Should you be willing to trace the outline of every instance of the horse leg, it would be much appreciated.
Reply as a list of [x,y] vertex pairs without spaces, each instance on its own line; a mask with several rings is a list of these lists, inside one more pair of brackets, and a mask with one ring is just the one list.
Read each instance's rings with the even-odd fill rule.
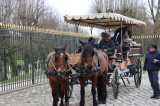
[[53,106],[57,106],[59,99],[58,99],[57,86],[54,86],[57,84],[55,83],[50,80],[49,79],[51,90],[52,88],[52,92],[53,102]]
[[81,97],[80,102],[80,106],[84,106],[85,102],[84,98],[85,100],[84,95],[85,97],[85,82],[82,76],[79,80],[80,80],[80,91]]
[[106,104],[107,93],[106,84],[106,76],[104,74],[100,77],[102,78],[101,83],[102,90],[100,91],[102,91],[101,93],[102,95],[101,94],[102,98],[101,96],[102,100],[102,104]]
[[92,87],[91,91],[93,96],[93,106],[98,106],[96,98],[96,90],[97,78],[94,78],[94,80],[92,80]]
[[52,90],[53,103],[53,106],[57,106],[58,102],[58,97],[57,92],[56,92]]
[[101,97],[102,94],[102,89],[101,91],[102,86],[101,81],[102,83],[102,77],[100,76],[97,81],[97,92],[98,100],[98,104],[101,104],[102,100],[102,97],[101,99],[102,96]]
[[61,99],[60,106],[64,106],[63,100],[64,96],[64,92],[63,94],[61,91],[60,96]]
[[65,91],[65,106],[69,106],[69,100],[68,93],[67,92],[69,87],[67,83],[66,87],[67,89]]
[[60,92],[60,99],[61,97],[60,106],[64,106],[63,100],[64,96],[64,91],[65,93],[64,89],[65,91],[64,87],[64,83],[59,86],[61,86],[60,90],[59,94]]
[[69,99],[67,91],[65,94],[65,106],[69,106]]

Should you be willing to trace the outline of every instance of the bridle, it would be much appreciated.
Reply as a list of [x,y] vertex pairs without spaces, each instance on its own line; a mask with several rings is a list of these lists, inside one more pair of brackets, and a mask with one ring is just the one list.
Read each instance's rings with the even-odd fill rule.
[[[83,45],[82,48],[82,56],[81,54],[82,67],[85,69],[80,73],[85,74],[83,73],[97,72],[101,69],[100,66],[101,61],[100,61],[97,50],[95,50],[97,49],[93,47],[95,46],[90,43],[87,43]],[[95,55],[97,59],[97,61],[96,63],[96,60],[92,58],[94,58]],[[87,63],[87,61],[90,61],[90,63]],[[97,65],[97,62],[99,62],[98,63]]]
[[[51,63],[55,71],[59,73],[59,72],[58,68],[62,65],[66,67],[64,67],[64,72],[66,72],[70,71],[73,67],[74,66],[69,67],[69,63],[68,62],[69,58],[67,54],[64,49],[58,49],[56,50],[55,51],[55,52],[50,58]],[[59,54],[63,55],[61,54],[65,55],[65,60],[64,61],[66,62],[62,63],[64,62],[57,64],[56,61],[57,57],[58,59],[57,55],[59,55]],[[60,71],[61,71],[61,70],[60,69]]]
[[[90,60],[94,58],[91,58],[93,57],[95,53],[94,54],[94,49],[92,45],[91,44],[87,44],[83,46],[82,52],[82,56],[84,56],[84,61]],[[90,57],[86,58],[88,57],[85,57],[89,55]],[[86,55],[86,54],[87,54],[87,55]]]
[[[56,49],[54,54],[52,55],[50,59],[51,63],[54,68],[54,70],[58,72],[59,71],[58,68],[63,65],[64,66],[66,67],[64,68],[66,71],[68,64],[67,60],[68,62],[68,58],[67,54],[64,49],[58,49],[60,48]],[[60,63],[57,63],[58,58],[63,58],[66,60],[60,61]]]

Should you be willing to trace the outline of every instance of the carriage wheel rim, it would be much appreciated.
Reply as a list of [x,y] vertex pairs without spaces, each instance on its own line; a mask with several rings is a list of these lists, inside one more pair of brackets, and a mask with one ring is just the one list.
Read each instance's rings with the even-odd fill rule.
[[141,83],[141,79],[142,75],[141,72],[142,74],[141,63],[139,59],[137,59],[137,61],[136,66],[137,64],[136,69],[136,73],[134,74],[134,78],[135,84],[137,88],[139,87]]
[[119,90],[119,82],[118,73],[116,69],[115,69],[113,73],[114,73],[113,78],[114,76],[114,81],[112,83],[113,94],[115,99],[117,99]]

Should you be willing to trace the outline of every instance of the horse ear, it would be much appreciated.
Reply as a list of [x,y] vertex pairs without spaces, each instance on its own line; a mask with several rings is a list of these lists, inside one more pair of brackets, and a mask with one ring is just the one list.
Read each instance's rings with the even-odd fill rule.
[[94,44],[95,39],[94,41],[94,39],[89,43]]
[[86,44],[80,40],[79,41],[82,46]]
[[54,45],[53,48],[55,51],[57,49]]
[[66,50],[67,44],[65,44],[63,48],[65,49],[63,50]]

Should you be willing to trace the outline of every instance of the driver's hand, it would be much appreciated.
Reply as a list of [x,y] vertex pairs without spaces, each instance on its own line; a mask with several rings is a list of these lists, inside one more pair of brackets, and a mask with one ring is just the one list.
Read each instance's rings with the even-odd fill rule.
[[102,50],[105,52],[107,52],[107,49]]
[[145,72],[147,71],[143,71],[143,74],[147,73]]
[[160,60],[155,59],[154,58],[152,62],[155,64]]

